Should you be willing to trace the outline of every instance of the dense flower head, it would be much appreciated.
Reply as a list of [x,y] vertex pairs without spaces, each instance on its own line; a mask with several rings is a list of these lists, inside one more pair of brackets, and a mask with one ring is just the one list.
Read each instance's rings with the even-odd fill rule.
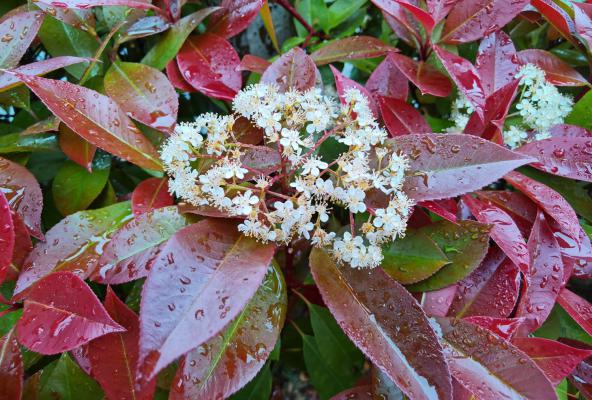
[[[377,123],[368,105],[368,101],[358,89],[348,89],[343,96],[344,104],[339,105],[316,88],[303,92],[292,90],[282,94],[275,85],[255,84],[238,93],[233,102],[234,115],[222,116],[210,113],[201,115],[192,123],[180,123],[162,149],[161,156],[170,179],[170,191],[195,206],[212,206],[228,215],[245,218],[238,228],[244,234],[265,242],[271,241],[286,244],[297,238],[309,239],[314,246],[329,247],[336,259],[357,268],[376,267],[382,260],[381,245],[404,235],[412,203],[401,189],[409,159],[394,151],[384,142],[388,135]],[[242,116],[264,132],[265,146],[278,152],[279,163],[272,173],[260,174],[241,161],[246,152],[258,147],[242,143],[234,138],[233,123]],[[326,229],[331,213],[338,208],[346,210],[350,216],[349,231],[339,235]],[[320,145],[331,137],[347,147],[335,160],[324,160],[318,152]],[[386,208],[371,208],[366,203],[368,191],[379,191],[385,199]],[[356,230],[355,223],[359,220],[364,221]]]

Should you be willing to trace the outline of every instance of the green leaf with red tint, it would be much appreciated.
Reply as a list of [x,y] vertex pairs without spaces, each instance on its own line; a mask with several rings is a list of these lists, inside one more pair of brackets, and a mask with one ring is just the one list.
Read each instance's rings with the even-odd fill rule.
[[17,334],[19,342],[31,350],[43,354],[56,354],[74,349],[98,337],[111,333],[125,330],[111,318],[96,296],[84,281],[77,276],[70,272],[56,272],[39,281],[31,291],[25,301],[23,314],[17,324]]
[[92,341],[82,349],[90,363],[90,371],[93,378],[100,384],[108,398],[119,399],[152,399],[155,388],[156,381],[154,380],[143,386],[136,386],[136,369],[139,352],[138,342],[140,334],[139,317],[120,300],[110,287],[108,287],[104,303],[104,307],[115,322],[125,329],[124,331],[112,333],[98,338]]
[[93,271],[102,251],[102,247],[112,234],[123,224],[131,218],[130,202],[122,202],[101,209],[82,211],[66,217],[48,231],[44,242],[38,242],[25,261],[15,289],[15,300],[20,300],[26,297],[28,291],[41,279],[57,271],[72,271],[84,279],[88,277]]
[[0,193],[0,284],[3,282],[5,278],[12,261],[15,244],[15,229],[8,200],[1,190]]
[[380,96],[385,96],[406,101],[408,96],[409,88],[407,79],[399,69],[393,59],[393,53],[388,53],[384,60],[376,67],[366,82],[365,87],[368,91],[376,99]]
[[21,59],[36,36],[39,29],[43,21],[44,13],[37,11],[33,11],[15,14],[9,17],[0,24],[0,68],[8,69],[16,67]]
[[19,344],[16,338],[16,332],[14,328],[0,338],[0,392],[5,399],[20,399],[22,394],[24,374],[23,359]]
[[357,82],[344,76],[341,72],[331,65],[330,68],[332,72],[335,79],[335,83],[338,95],[342,104],[345,104],[345,93],[348,89],[353,88],[359,90],[361,94],[365,96],[368,100],[368,104],[370,109],[375,117],[378,118],[379,115],[378,108],[373,98],[370,94],[366,88]]
[[[240,234],[234,223],[223,220],[206,219],[180,230],[164,246],[152,267],[142,293],[140,352],[140,370],[144,380],[150,379],[175,359],[206,342],[216,335],[242,311],[263,280],[274,253],[274,245],[259,243]],[[241,285],[241,291],[234,288],[238,281]]]
[[173,205],[173,199],[168,189],[168,180],[165,178],[150,178],[141,182],[133,191],[131,200],[133,213],[136,216],[154,209]]
[[188,38],[177,56],[177,62],[181,73],[185,80],[197,90],[206,95],[218,99],[231,101],[242,86],[242,80],[241,73],[237,68],[240,63],[240,59],[234,48],[225,38],[209,33]]
[[499,179],[506,173],[522,165],[532,162],[532,158],[511,151],[506,148],[477,137],[471,135],[455,134],[412,134],[389,139],[387,142],[390,147],[408,156],[410,163],[409,173],[404,185],[404,190],[409,197],[417,201],[435,200],[452,197],[479,189]]
[[126,62],[116,62],[111,65],[104,78],[104,85],[106,94],[116,101],[125,112],[133,118],[153,128],[167,133],[171,133],[176,123],[178,110],[178,96],[168,79],[158,70],[142,64]]
[[487,253],[489,236],[489,226],[471,220],[461,221],[457,224],[443,220],[421,228],[422,232],[429,236],[443,251],[450,262],[425,280],[406,287],[412,291],[429,291],[443,288],[459,281],[473,271],[481,262]]
[[61,121],[82,137],[98,147],[143,168],[154,170],[161,170],[162,166],[155,148],[145,136],[134,126],[125,113],[112,99],[93,90],[64,81],[47,79],[33,76],[17,75],[21,81],[26,84]]
[[92,164],[94,156],[96,152],[96,146],[93,145],[64,124],[60,124],[59,129],[59,145],[61,150],[73,161],[90,172],[92,172]]
[[391,138],[392,137],[416,133],[430,133],[432,130],[419,111],[405,101],[394,98],[379,96],[378,100],[383,120]]
[[447,17],[440,40],[445,43],[452,44],[464,43],[474,41],[502,28],[511,21],[529,4],[529,0],[461,0],[456,2]]
[[441,329],[441,341],[452,376],[457,379],[459,383],[480,399],[485,400],[497,400],[501,398],[521,398],[543,400],[557,400],[556,394],[553,386],[533,360],[510,343],[496,336],[483,328],[462,320],[438,318],[438,323]]
[[592,305],[586,300],[564,287],[560,292],[557,298],[557,301],[561,306],[579,325],[583,329],[590,335],[592,336]]
[[212,15],[207,26],[207,31],[228,39],[238,34],[247,28],[256,17],[264,3],[264,0],[223,0],[220,4],[221,9]]
[[191,218],[180,213],[176,206],[171,206],[152,210],[137,216],[123,226],[111,236],[111,238],[104,248],[91,279],[105,284],[120,284],[147,276],[152,265],[167,240],[181,229],[191,223]]
[[516,49],[510,37],[504,32],[500,30],[492,33],[482,39],[480,43],[475,66],[480,75],[482,84],[485,92],[488,96],[505,86],[514,80],[519,70],[520,66],[516,56]]
[[585,77],[563,60],[551,53],[547,51],[539,49],[527,49],[517,53],[518,59],[521,65],[531,64],[535,65],[544,71],[546,80],[550,83],[557,86],[584,86],[589,84]]
[[250,381],[264,365],[278,338],[284,322],[287,305],[286,287],[280,268],[276,263],[272,263],[262,284],[242,312],[219,334],[186,355],[180,365],[175,377],[169,398],[175,400],[206,398],[226,398]]
[[512,344],[517,347],[535,361],[549,379],[554,385],[558,385],[563,379],[567,377],[576,366],[585,359],[592,356],[592,350],[578,349],[556,341],[543,338],[529,337],[520,337],[512,340]]
[[317,65],[324,65],[339,61],[341,62],[349,60],[379,57],[389,52],[399,51],[398,50],[386,44],[377,38],[369,36],[353,36],[348,38],[339,39],[329,42],[322,47],[311,54],[311,57]]
[[446,97],[450,94],[452,87],[450,80],[433,66],[423,61],[416,61],[404,55],[389,53],[389,56],[397,67],[414,85],[418,87],[423,94],[430,94],[439,97]]
[[41,231],[41,215],[43,204],[43,196],[39,184],[33,175],[24,167],[6,159],[0,157],[0,188],[8,201],[10,208],[20,216],[24,221],[31,234],[37,238],[42,239],[44,234]]
[[[452,390],[450,376],[435,334],[426,316],[412,296],[400,285],[379,268],[368,270],[358,270],[346,265],[337,266],[330,255],[319,249],[313,249],[310,258],[311,271],[325,302],[341,327],[355,344],[410,397],[417,399],[439,398],[444,399],[452,399]],[[409,336],[414,338],[413,343],[408,340]],[[423,348],[420,353],[416,348]]]
[[271,64],[263,73],[260,82],[277,85],[282,92],[288,91],[290,89],[294,89],[300,91],[305,91],[314,87],[317,77],[318,71],[313,60],[306,53],[306,52],[298,47],[296,47],[284,54]]

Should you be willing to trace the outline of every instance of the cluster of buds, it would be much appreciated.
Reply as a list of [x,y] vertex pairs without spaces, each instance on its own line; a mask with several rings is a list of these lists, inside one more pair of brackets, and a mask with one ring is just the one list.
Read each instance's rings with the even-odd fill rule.
[[[413,205],[402,190],[408,159],[389,148],[385,141],[387,134],[378,124],[369,108],[367,99],[356,89],[346,90],[341,106],[315,88],[304,92],[292,90],[282,94],[275,85],[255,84],[238,93],[233,102],[234,114],[223,116],[212,114],[200,115],[194,123],[180,124],[162,148],[161,156],[170,177],[170,191],[195,206],[212,206],[230,216],[245,218],[238,228],[244,234],[263,242],[271,241],[286,244],[298,238],[308,239],[315,246],[328,248],[338,261],[345,262],[356,268],[370,268],[378,266],[383,259],[381,245],[404,235],[409,214]],[[233,136],[233,123],[242,116],[264,132],[265,146],[278,152],[277,169],[265,176],[256,174],[240,160],[253,145],[242,143]],[[335,160],[323,160],[319,154],[320,145],[330,138],[344,145],[344,150]],[[341,215],[349,215],[350,227],[343,233],[330,232],[327,228],[331,213],[342,210]],[[379,191],[388,201],[382,209],[366,205],[366,196],[369,191]]]

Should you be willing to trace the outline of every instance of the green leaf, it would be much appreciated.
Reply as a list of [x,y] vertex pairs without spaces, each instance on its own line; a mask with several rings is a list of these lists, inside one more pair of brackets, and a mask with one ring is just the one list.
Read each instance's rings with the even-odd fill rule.
[[337,0],[329,7],[328,11],[328,26],[329,30],[337,26],[346,20],[351,16],[366,3],[366,0]]
[[565,119],[565,123],[580,126],[587,129],[592,129],[592,92],[588,91],[573,107],[571,112]]
[[9,134],[0,136],[0,154],[25,152],[40,151],[58,151],[59,149],[55,134],[44,134],[22,135],[18,133]]
[[30,94],[29,89],[23,86],[19,86],[0,93],[0,104],[7,106],[13,106],[17,108],[30,109]]
[[444,253],[432,239],[420,229],[415,231],[409,231],[405,237],[398,239],[383,249],[383,253],[384,259],[381,265],[384,271],[396,280],[403,284],[409,284],[418,282],[427,278],[435,273],[442,267],[451,262]]
[[554,340],[556,340],[561,337],[580,341],[592,345],[592,337],[585,332],[579,325],[560,305],[556,304],[551,313],[545,322],[534,334],[535,336]]
[[44,368],[41,375],[38,400],[77,400],[81,399],[90,400],[99,400],[103,398],[103,394],[98,384],[80,369],[67,353],[63,353],[60,358]]
[[407,286],[410,291],[427,291],[436,290],[450,285],[464,278],[478,266],[486,255],[489,243],[489,226],[470,220],[461,221],[457,224],[444,220],[424,227],[423,232],[431,238],[444,252],[451,263],[443,267],[437,272],[426,280]]
[[97,198],[104,188],[108,178],[110,169],[110,160],[107,156],[95,161],[92,173],[88,172],[86,169],[71,161],[66,161],[59,170],[52,184],[52,192],[57,209],[65,216],[84,210]]
[[255,378],[246,385],[239,391],[230,397],[229,400],[267,400],[271,398],[272,384],[272,375],[268,362],[259,372]]

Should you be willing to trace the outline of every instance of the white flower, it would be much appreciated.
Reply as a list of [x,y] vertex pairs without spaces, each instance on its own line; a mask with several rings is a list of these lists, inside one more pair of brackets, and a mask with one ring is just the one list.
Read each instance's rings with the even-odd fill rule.
[[235,212],[239,215],[245,215],[250,214],[253,209],[253,205],[257,204],[259,202],[259,198],[256,196],[254,196],[251,190],[248,190],[242,194],[238,194],[232,199],[232,203],[234,207]]
[[315,177],[319,175],[321,170],[323,170],[328,167],[328,163],[321,161],[317,156],[312,156],[303,164],[302,175],[311,175]]
[[281,129],[281,135],[280,144],[287,148],[291,148],[294,150],[298,150],[304,143],[300,137],[300,133],[297,131],[285,128]]
[[519,146],[525,142],[528,137],[528,133],[526,131],[522,130],[517,127],[513,125],[508,128],[504,130],[503,135],[504,143],[513,149]]

